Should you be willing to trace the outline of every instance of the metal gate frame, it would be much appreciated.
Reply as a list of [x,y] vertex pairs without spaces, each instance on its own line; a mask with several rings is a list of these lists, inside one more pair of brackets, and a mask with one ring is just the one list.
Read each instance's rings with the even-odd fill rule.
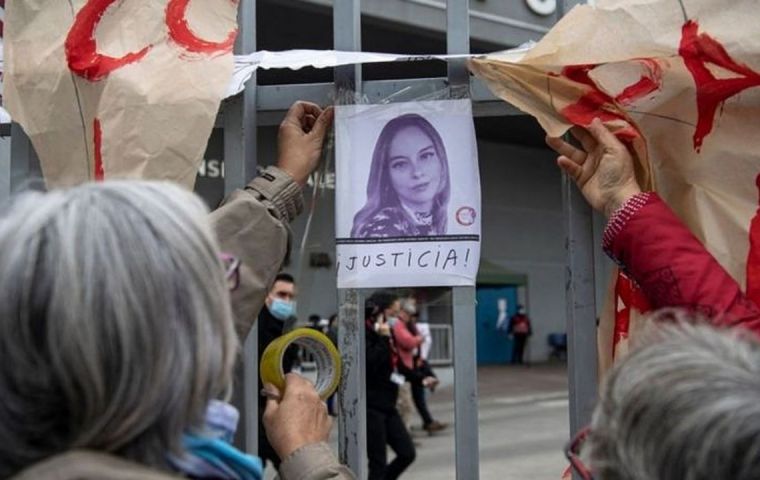
[[[370,101],[382,99],[406,87],[424,85],[440,90],[448,86],[468,86],[475,116],[518,115],[519,111],[492,96],[481,82],[470,78],[463,61],[449,62],[448,78],[408,79],[361,82],[361,66],[336,67],[334,83],[258,86],[254,75],[240,95],[226,101],[221,120],[224,127],[225,193],[244,187],[255,175],[257,129],[259,124],[273,125],[294,101],[300,99],[322,104],[330,103],[336,87],[362,92]],[[592,408],[597,396],[597,364],[595,284],[592,211],[570,180],[563,176],[562,190],[567,252],[567,272],[566,283],[570,417],[571,435],[590,422]],[[339,338],[345,369],[339,400],[342,407],[339,422],[341,460],[352,468],[360,479],[366,478],[366,414],[365,410],[363,297],[359,290],[340,290]],[[475,327],[475,289],[471,287],[453,288],[453,317],[455,366],[456,470],[458,480],[479,478],[478,426]],[[12,128],[10,161],[0,161],[0,202],[25,185],[28,179],[38,176],[35,154],[28,139],[15,123]],[[246,450],[254,454],[258,449],[257,332],[255,327],[244,343]],[[361,17],[360,0],[333,0],[334,49],[361,51],[360,25]],[[447,53],[470,53],[469,0],[447,0]],[[241,0],[238,16],[240,30],[235,49],[240,54],[255,52],[256,0]],[[557,0],[561,13],[584,0]]]

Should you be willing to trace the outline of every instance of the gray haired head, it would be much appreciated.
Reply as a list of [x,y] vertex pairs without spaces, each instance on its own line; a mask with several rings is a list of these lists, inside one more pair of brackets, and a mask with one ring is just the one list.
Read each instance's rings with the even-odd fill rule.
[[595,477],[601,480],[712,480],[718,479],[749,480],[760,479],[760,345],[739,329],[719,331],[706,325],[679,324],[667,324],[651,329],[639,343],[643,347],[634,351],[617,366],[606,379],[598,406],[595,411],[586,452]]
[[179,452],[182,432],[202,425],[204,411],[210,399],[227,395],[237,348],[224,273],[216,242],[206,219],[207,211],[199,198],[169,183],[131,182],[107,182],[47,193],[26,193],[15,198],[0,218],[0,440],[0,479],[52,454],[72,449],[92,449],[109,452],[153,466],[164,468],[168,452]]

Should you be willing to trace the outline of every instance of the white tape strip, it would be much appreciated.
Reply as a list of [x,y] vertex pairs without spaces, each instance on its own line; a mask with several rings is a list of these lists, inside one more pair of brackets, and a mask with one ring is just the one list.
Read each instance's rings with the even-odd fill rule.
[[490,54],[433,55],[413,55],[367,52],[351,52],[331,50],[293,50],[272,52],[268,51],[260,51],[247,55],[235,55],[235,66],[233,76],[227,91],[226,97],[234,96],[242,91],[256,69],[280,69],[284,68],[296,70],[306,67],[325,68],[356,64],[439,60],[444,61],[455,59],[482,57],[496,57],[500,60],[508,62],[519,62],[535,43],[531,42],[514,49]]

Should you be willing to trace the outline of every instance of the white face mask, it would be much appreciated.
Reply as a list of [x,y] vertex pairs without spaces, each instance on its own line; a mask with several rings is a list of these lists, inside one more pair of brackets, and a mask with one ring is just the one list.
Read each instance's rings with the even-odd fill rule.
[[393,327],[398,320],[399,320],[398,317],[394,316],[389,316],[387,319],[387,324],[391,327]]

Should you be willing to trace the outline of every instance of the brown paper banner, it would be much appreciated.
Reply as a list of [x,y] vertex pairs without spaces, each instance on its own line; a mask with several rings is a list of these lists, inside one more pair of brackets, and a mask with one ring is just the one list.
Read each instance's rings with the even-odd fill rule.
[[[757,2],[753,0],[733,0],[729,8],[722,0],[598,0],[596,7],[586,5],[574,8],[518,63],[505,63],[497,58],[471,61],[471,69],[499,96],[535,117],[550,135],[560,135],[573,125],[587,125],[597,116],[616,129],[617,135],[637,152],[639,181],[647,188],[656,190],[729,272],[754,297],[760,286],[755,284],[760,277],[760,261],[747,261],[750,255],[750,223],[758,207],[757,177],[760,172],[760,137],[756,121],[760,116],[760,36],[756,35]],[[610,322],[615,322],[612,308],[607,308],[600,329],[600,352],[613,352]],[[619,353],[625,350],[642,320],[627,328],[627,338]],[[638,318],[635,307],[631,318]]]
[[236,34],[237,0],[165,0],[161,1],[117,0],[75,0],[52,2],[45,0],[8,0],[6,10],[4,103],[14,120],[22,125],[38,153],[46,183],[51,187],[73,185],[86,181],[107,178],[135,178],[172,180],[192,188],[221,101],[231,77],[233,65],[232,47]]

